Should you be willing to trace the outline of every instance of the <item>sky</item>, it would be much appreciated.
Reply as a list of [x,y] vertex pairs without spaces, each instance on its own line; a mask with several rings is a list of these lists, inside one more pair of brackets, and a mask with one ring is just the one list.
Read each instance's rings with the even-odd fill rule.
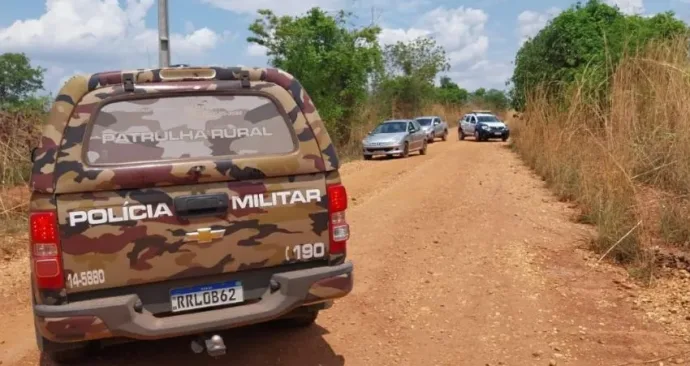
[[[373,22],[382,28],[380,42],[384,44],[414,39],[419,36],[432,37],[445,48],[452,68],[446,74],[462,87],[471,91],[480,87],[506,89],[505,83],[512,74],[514,57],[522,42],[535,34],[553,17],[573,4],[574,0],[303,0],[169,0],[169,22],[171,38],[171,62],[197,65],[252,66],[267,66],[268,59],[260,46],[250,44],[245,40],[250,34],[248,27],[257,17],[257,9],[268,8],[280,15],[300,15],[315,5],[330,11],[342,9],[355,13],[354,24],[364,26]],[[4,0],[0,17],[0,52],[25,52],[34,64],[46,68],[44,88],[46,92],[55,94],[66,80],[74,74],[135,68],[156,67],[158,63],[157,20],[157,0]],[[690,0],[605,0],[627,14],[649,15],[670,10],[690,24]]]

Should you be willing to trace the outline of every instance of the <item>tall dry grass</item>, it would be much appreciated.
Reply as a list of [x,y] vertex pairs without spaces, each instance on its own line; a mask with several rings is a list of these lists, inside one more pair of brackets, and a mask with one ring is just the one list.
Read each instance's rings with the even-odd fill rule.
[[[19,248],[23,248],[23,240],[17,240],[14,233],[25,233],[27,222],[27,207],[29,195],[27,185],[31,165],[30,158],[30,148],[37,145],[40,134],[40,128],[44,115],[30,112],[11,114],[0,112],[0,223],[0,256],[13,256]],[[413,118],[402,113],[405,108],[394,108],[384,111],[375,101],[371,101],[362,107],[352,123],[353,128],[350,141],[338,147],[339,154],[344,161],[361,158],[361,140],[382,120],[390,118]],[[454,122],[460,117],[465,109],[455,106],[431,105],[422,114],[440,115],[445,118],[451,128],[455,126]]]
[[16,253],[18,249],[23,247],[23,240],[16,239],[15,234],[27,230],[27,214],[29,193],[26,185],[29,177],[31,167],[30,154],[30,148],[37,145],[43,113],[29,111],[17,113],[8,113],[0,111],[0,247],[0,257],[5,258],[10,257]]
[[426,107],[417,115],[411,115],[406,111],[410,109],[394,103],[390,110],[382,111],[380,106],[373,101],[362,106],[352,123],[351,139],[346,143],[338,147],[338,152],[342,159],[346,161],[361,158],[361,140],[377,125],[387,119],[408,119],[423,115],[437,115],[443,118],[448,124],[450,132],[456,128],[458,119],[465,113],[471,109],[479,107],[468,105],[454,105],[430,104]]
[[583,92],[584,80],[567,92],[570,102],[565,106],[555,104],[538,90],[531,93],[522,119],[514,121],[513,145],[526,162],[536,170],[563,199],[577,202],[583,208],[581,221],[597,225],[600,234],[594,245],[597,250],[605,252],[620,262],[634,262],[646,259],[643,243],[660,237],[679,247],[690,248],[690,220],[687,201],[690,190],[690,62],[688,58],[688,39],[678,39],[652,45],[636,54],[625,57],[612,73],[611,88],[605,101],[593,102]]

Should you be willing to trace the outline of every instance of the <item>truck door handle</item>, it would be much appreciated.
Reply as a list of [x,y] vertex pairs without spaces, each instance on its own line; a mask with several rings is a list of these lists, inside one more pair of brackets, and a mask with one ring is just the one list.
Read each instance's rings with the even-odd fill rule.
[[217,194],[209,194],[185,196],[176,197],[174,200],[174,205],[177,217],[200,217],[226,215],[229,207],[229,199],[226,193],[219,193]]

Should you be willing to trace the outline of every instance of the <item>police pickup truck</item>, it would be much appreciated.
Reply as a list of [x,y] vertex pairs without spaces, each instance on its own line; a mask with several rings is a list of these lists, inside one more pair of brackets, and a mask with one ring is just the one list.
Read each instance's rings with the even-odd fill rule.
[[106,345],[113,340],[151,340],[189,335],[192,350],[221,356],[226,349],[220,330],[273,320],[304,327],[314,323],[318,313],[352,290],[352,264],[346,257],[349,228],[345,215],[349,200],[339,174],[339,160],[326,128],[307,92],[294,77],[276,68],[181,67],[111,72],[72,77],[58,93],[38,147],[32,153],[30,225],[32,299],[37,345],[48,358],[63,362],[80,355],[91,343]]
[[486,141],[493,138],[499,138],[503,141],[506,141],[510,135],[510,130],[507,125],[498,119],[497,116],[489,111],[473,111],[464,115],[458,122],[458,136],[459,140],[464,140],[466,136],[473,136],[475,141]]

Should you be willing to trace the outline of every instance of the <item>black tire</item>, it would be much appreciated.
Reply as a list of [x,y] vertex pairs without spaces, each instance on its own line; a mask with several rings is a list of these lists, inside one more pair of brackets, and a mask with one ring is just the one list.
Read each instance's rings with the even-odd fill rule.
[[308,327],[315,323],[319,313],[319,311],[310,311],[305,314],[301,314],[301,315],[276,321],[276,325],[287,328],[303,328]]
[[370,160],[372,159],[372,155],[363,155],[364,160]]
[[426,140],[423,144],[423,146],[421,150],[420,148],[419,154],[422,155],[426,155],[427,149],[427,145],[428,147]]
[[57,365],[63,365],[76,364],[82,362],[87,358],[88,354],[91,349],[88,343],[70,344],[72,348],[64,349],[57,349],[58,347],[49,340],[41,336],[36,327],[35,331],[37,346],[41,352],[41,356],[40,357],[43,362],[40,364]]
[[503,142],[507,141],[508,137],[504,136],[503,138],[502,136],[502,140]]
[[460,140],[465,140],[466,135],[464,133],[462,129],[459,129],[458,133],[459,139]]
[[448,131],[446,130],[444,130],[444,132],[442,136],[442,141],[447,141],[447,139]]
[[41,359],[47,362],[44,364],[57,365],[65,365],[82,364],[87,358],[87,348],[78,348],[74,349],[59,351],[45,351],[41,352]]
[[409,145],[406,141],[404,147],[402,155],[403,158],[405,158],[409,156]]
[[475,130],[474,133],[474,138],[476,142],[478,142],[482,141],[481,138],[479,131]]

